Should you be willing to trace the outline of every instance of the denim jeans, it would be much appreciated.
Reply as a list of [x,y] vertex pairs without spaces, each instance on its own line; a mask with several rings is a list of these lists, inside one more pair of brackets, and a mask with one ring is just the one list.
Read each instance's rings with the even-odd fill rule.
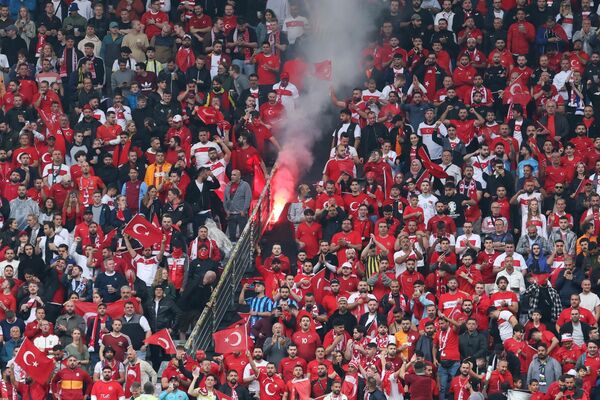
[[[460,365],[460,361],[442,361],[438,368],[439,387],[440,395],[440,400],[445,400],[448,396],[450,387],[450,383],[452,379],[456,374],[458,370]],[[446,367],[442,366],[446,364]]]
[[[237,241],[242,232],[243,231],[248,220],[248,216],[242,216],[238,214],[234,214],[229,216],[227,227],[228,234],[229,238],[232,242]],[[239,234],[238,232],[239,229]]]
[[246,63],[242,60],[236,59],[237,60],[232,60],[232,64],[237,65],[240,67],[240,72],[245,75],[249,75],[255,73],[255,65],[253,64]]

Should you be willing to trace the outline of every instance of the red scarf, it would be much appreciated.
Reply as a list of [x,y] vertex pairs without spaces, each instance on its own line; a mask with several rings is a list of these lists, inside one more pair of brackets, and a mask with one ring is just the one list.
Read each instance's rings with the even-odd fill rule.
[[279,54],[279,50],[278,49],[275,45],[280,43],[280,31],[278,30],[277,32],[273,32],[269,34],[268,39],[269,44],[270,44],[273,51],[273,54],[277,55]]
[[[96,337],[98,330],[98,324],[101,323],[106,323],[108,317],[106,315],[101,318],[98,314],[94,319],[93,327],[92,332],[90,339],[89,346],[94,347],[94,345],[96,341]],[[99,340],[101,340],[103,335],[104,334],[100,334]]]
[[[246,47],[243,48],[244,56],[244,60],[250,60],[251,58],[251,53],[250,48]],[[247,28],[245,32],[243,32],[242,37],[244,42],[249,42],[250,38],[248,29]],[[233,39],[234,42],[237,42],[239,33],[238,29],[236,28],[234,32]],[[235,47],[234,52],[240,52],[240,48],[239,47]]]
[[[77,52],[75,48],[68,49],[66,46],[63,52],[62,62],[60,66],[60,77],[67,77],[68,71],[67,66],[70,62],[71,67],[70,70],[71,73],[77,71],[77,67],[78,61]],[[69,61],[68,54],[69,49],[71,51],[71,56]]]
[[36,47],[36,57],[40,57],[42,50],[42,49],[46,43],[46,36],[43,34],[39,34],[38,32],[37,36],[38,40]]

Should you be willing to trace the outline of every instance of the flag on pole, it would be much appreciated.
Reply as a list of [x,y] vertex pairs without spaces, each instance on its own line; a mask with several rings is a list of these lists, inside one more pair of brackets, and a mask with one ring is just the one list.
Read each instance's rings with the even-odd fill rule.
[[129,235],[137,240],[145,247],[151,247],[155,244],[161,242],[162,238],[162,233],[160,229],[151,224],[145,217],[140,214],[136,214],[131,220],[123,229],[123,233]]
[[143,341],[146,344],[150,344],[159,346],[163,348],[167,354],[176,354],[176,347],[168,330],[165,328],[155,333]]

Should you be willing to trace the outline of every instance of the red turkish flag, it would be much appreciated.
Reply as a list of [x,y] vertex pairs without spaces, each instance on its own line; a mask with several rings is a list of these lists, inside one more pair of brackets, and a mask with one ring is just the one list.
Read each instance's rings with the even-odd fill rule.
[[321,80],[331,81],[332,79],[332,61],[330,60],[323,60],[325,61],[319,62],[314,64],[314,76]]
[[329,286],[329,282],[325,277],[326,268],[324,268],[310,278],[311,282],[311,290],[315,297],[317,303],[321,303],[322,300],[325,295],[325,288]]
[[105,248],[110,248],[112,243],[112,241],[115,236],[117,232],[117,229],[114,229],[112,230],[106,234],[104,238],[100,244],[100,248],[104,249]]
[[227,329],[213,333],[213,339],[215,343],[215,352],[223,354],[235,352],[245,352],[248,348],[248,337],[246,324],[231,329]]
[[[222,392],[215,389],[214,391],[218,400],[230,400],[234,399],[232,397],[227,395]],[[232,390],[234,390],[233,388]]]
[[[125,303],[132,302],[134,305],[136,312],[140,314],[143,312],[140,303],[136,298],[133,297],[127,300],[121,299],[107,305],[107,315],[114,319],[119,319],[123,317]],[[91,302],[85,302],[78,300],[74,301],[75,311],[78,315],[82,316],[86,322],[90,318],[96,318],[97,313],[98,304]]]
[[293,379],[291,382],[290,380],[288,388],[290,389],[290,398],[294,399],[303,400],[309,400],[311,392],[311,386],[310,382],[308,378],[303,378],[301,379]]
[[140,214],[136,214],[123,230],[123,234],[127,234],[136,239],[145,247],[151,247],[155,244],[161,242],[162,238],[162,233],[160,229],[151,224],[145,217]]
[[19,351],[15,357],[15,363],[21,367],[33,380],[40,384],[45,384],[49,380],[54,368],[54,362],[46,356],[46,354],[40,351],[29,339],[25,339],[19,350]]
[[211,125],[216,124],[224,120],[224,116],[220,111],[215,108],[211,106],[199,106],[195,108],[195,112],[200,120],[207,125]]
[[431,175],[437,178],[442,179],[448,178],[449,175],[445,172],[441,166],[431,161],[423,146],[418,149],[417,153],[424,167],[428,170]]
[[143,341],[146,344],[151,344],[159,346],[163,348],[167,354],[176,354],[176,347],[174,343],[168,330],[165,328],[155,333]]

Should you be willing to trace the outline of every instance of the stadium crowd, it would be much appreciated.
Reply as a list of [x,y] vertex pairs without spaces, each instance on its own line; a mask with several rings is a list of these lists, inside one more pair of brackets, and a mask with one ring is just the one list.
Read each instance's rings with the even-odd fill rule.
[[[599,400],[600,236],[600,133],[595,110],[600,109],[600,8],[591,0],[394,0],[361,2],[361,10],[372,17],[360,58],[349,92],[330,90],[330,106],[340,108],[337,128],[324,134],[332,149],[319,182],[301,183],[283,214],[295,236],[293,250],[274,241],[256,249],[256,278],[244,280],[238,297],[242,321],[217,333],[232,351],[216,355],[203,348],[191,355],[171,338],[185,340],[209,300],[231,243],[238,239],[283,141],[286,117],[298,110],[309,79],[331,80],[331,63],[312,64],[305,55],[328,17],[318,13],[320,0],[106,0],[0,0],[0,344],[0,399],[143,399],[330,400],[435,399]],[[156,231],[159,237],[149,243],[144,237]],[[140,214],[148,224],[131,223]],[[49,358],[48,380],[41,377]]]

